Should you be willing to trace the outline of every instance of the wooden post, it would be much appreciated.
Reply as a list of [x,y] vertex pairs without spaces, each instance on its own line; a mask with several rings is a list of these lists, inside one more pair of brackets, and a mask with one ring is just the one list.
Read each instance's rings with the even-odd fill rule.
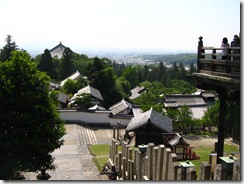
[[187,171],[186,176],[186,180],[197,180],[196,170],[195,167],[190,167],[186,169],[186,173]]
[[159,145],[158,148],[158,156],[157,163],[158,161],[157,168],[156,172],[157,172],[156,176],[156,180],[162,180],[163,164],[164,152],[165,146],[163,145]]
[[215,167],[214,171],[213,180],[222,180],[223,179],[222,168],[222,164],[216,164]]
[[219,115],[218,132],[218,138],[217,155],[217,163],[219,164],[221,163],[221,159],[218,158],[223,156],[224,148],[224,140],[225,124],[225,119],[226,113],[225,115],[226,109],[226,98],[227,94],[224,92],[219,92],[220,106]]
[[131,159],[127,160],[127,179],[130,180],[131,180],[130,176],[132,175],[130,175],[131,169],[130,171],[131,167],[130,169],[131,160],[129,160]]
[[118,151],[119,143],[116,142],[115,145],[114,158],[115,161],[117,154],[118,156]]
[[235,160],[233,164],[233,171],[232,180],[241,180],[241,174],[240,170],[241,166],[240,164],[240,160]]
[[165,180],[168,180],[168,175],[169,169],[170,165],[169,167],[169,162],[171,151],[171,149],[170,148],[166,148],[166,167],[165,172],[166,170],[165,175]]
[[154,147],[153,148],[153,155],[152,170],[152,180],[156,180],[157,175],[157,171],[158,159],[158,147],[156,146]]
[[216,49],[213,49],[212,52],[212,59],[216,59]]
[[121,173],[122,159],[122,152],[120,151],[118,155],[118,171],[121,178]]
[[135,174],[134,169],[134,162],[132,159],[130,162],[129,169],[130,171],[128,175],[130,179],[130,180],[134,180],[134,172]]
[[141,165],[142,165],[141,161],[142,157],[141,156],[141,152],[138,150],[136,150],[135,153],[135,164],[136,164],[135,168],[135,172],[136,178],[137,180],[141,180],[142,179],[141,176],[142,178],[141,173]]
[[113,139],[115,139],[115,127],[113,127]]
[[207,162],[201,162],[200,165],[200,180],[210,180],[211,176],[211,165]]
[[167,180],[174,180],[174,164],[173,163],[177,161],[177,155],[175,153],[171,153],[169,154],[168,165],[168,169]]
[[127,158],[123,157],[122,162],[122,179],[125,180],[126,178],[126,173],[125,175],[126,172],[125,167],[126,163],[126,159]]
[[151,180],[153,179],[153,149],[154,145],[153,143],[149,143],[147,149],[148,163],[148,167],[147,171],[148,171],[147,175],[150,181]]
[[215,166],[217,163],[217,153],[213,153],[209,155],[209,162],[211,166],[211,178],[213,178],[213,177]]
[[204,57],[200,54],[204,53],[204,50],[202,49],[203,45],[203,40],[202,42],[203,37],[201,36],[199,37],[198,48],[197,63],[197,72],[199,73],[201,67],[200,63],[200,59]]
[[168,170],[167,166],[168,160],[167,162],[168,158],[168,154],[171,153],[171,149],[169,148],[165,148],[164,151],[163,163],[162,176],[162,180],[167,180],[167,178],[166,178]]
[[173,164],[173,172],[172,170],[174,177],[173,176],[174,179],[172,180],[181,180],[181,165],[179,163],[175,162]]

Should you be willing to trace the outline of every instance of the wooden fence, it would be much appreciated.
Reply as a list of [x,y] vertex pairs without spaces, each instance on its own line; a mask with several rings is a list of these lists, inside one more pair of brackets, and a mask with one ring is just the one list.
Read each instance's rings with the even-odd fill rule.
[[[163,145],[154,146],[154,143],[149,143],[146,148],[145,152],[129,145],[125,141],[120,142],[113,138],[112,143],[110,147],[110,153],[109,158],[107,162],[104,167],[104,171],[109,175],[110,179],[123,180],[197,180],[196,170],[194,165],[190,162],[176,162],[177,155]],[[217,156],[216,154],[210,154],[209,162],[200,162],[200,169],[199,180],[240,180],[240,153],[233,153],[238,159],[234,161],[231,167],[231,174],[227,173],[221,164],[216,164]],[[119,150],[120,145],[122,150],[120,152]]]

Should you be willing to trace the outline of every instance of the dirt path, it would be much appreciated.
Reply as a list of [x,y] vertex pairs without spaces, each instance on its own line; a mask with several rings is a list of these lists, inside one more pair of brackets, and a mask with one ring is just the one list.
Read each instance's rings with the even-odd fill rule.
[[[189,143],[192,148],[198,148],[203,145],[205,146],[214,147],[215,143],[215,142],[219,141],[217,139],[217,137],[204,136],[196,135],[185,135],[181,137],[185,138],[183,139],[186,140],[188,144]],[[227,138],[229,139],[225,139],[225,144],[233,145],[238,146],[239,146],[239,145],[233,142],[232,138]]]

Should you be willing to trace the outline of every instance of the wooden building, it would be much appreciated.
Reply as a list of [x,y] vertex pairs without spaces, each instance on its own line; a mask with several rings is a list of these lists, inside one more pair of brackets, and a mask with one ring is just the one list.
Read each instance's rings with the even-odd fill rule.
[[226,100],[240,101],[240,67],[241,69],[240,60],[240,47],[231,47],[227,48],[228,54],[226,59],[222,59],[222,52],[223,48],[205,47],[203,45],[203,40],[202,42],[203,37],[200,36],[198,44],[198,55],[197,72],[191,76],[191,80],[197,88],[208,90],[214,90],[218,93],[220,101],[219,119],[218,130],[218,145],[217,149],[218,163],[221,163],[221,160],[218,158],[223,156],[224,144],[225,119],[226,113]]
[[61,42],[60,40],[60,43],[56,46],[50,50],[50,53],[52,57],[56,57],[55,56],[59,58],[60,59],[61,58],[65,48],[66,48]]
[[137,146],[143,144],[145,145],[149,143],[154,143],[155,145],[162,144],[162,133],[171,133],[173,130],[172,124],[172,120],[169,118],[157,112],[153,109],[151,107],[151,109],[131,119],[131,120],[126,128],[126,134],[130,134],[128,133],[133,132],[135,133],[135,146]]

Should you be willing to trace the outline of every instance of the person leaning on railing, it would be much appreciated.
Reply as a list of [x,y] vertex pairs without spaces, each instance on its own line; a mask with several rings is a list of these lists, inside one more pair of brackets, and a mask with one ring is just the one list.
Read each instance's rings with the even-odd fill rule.
[[[231,43],[231,47],[240,47],[240,40],[238,36],[236,35],[234,35],[234,38],[232,42]],[[238,49],[233,49],[232,52],[234,54],[240,54],[240,50]],[[233,56],[233,60],[239,60],[240,58],[240,56]]]
[[229,46],[228,40],[225,36],[222,41],[222,43],[221,47],[223,48],[222,53],[222,59],[225,60],[227,59],[228,54],[228,50],[227,49]]

